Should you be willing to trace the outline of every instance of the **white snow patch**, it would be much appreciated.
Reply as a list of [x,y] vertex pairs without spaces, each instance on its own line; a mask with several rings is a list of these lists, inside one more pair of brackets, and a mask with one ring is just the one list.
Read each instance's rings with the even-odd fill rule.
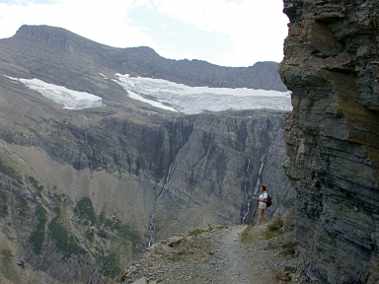
[[18,81],[20,79],[17,78],[5,75],[2,76],[4,77],[14,81]]
[[189,114],[194,114],[209,111],[215,112],[229,110],[269,109],[287,111],[292,110],[290,92],[284,92],[242,88],[233,89],[226,88],[192,87],[172,82],[166,80],[138,77],[132,77],[129,75],[115,74],[117,80],[113,80],[124,88],[129,94],[131,98],[144,102],[156,107],[168,110],[174,110]]
[[30,89],[36,91],[45,97],[60,105],[62,105],[64,109],[75,110],[79,110],[83,109],[94,108],[103,106],[102,98],[92,94],[85,92],[72,90],[65,87],[52,84],[43,81],[38,79],[26,79],[16,78],[3,75],[12,80],[20,82]]
[[129,90],[128,93],[129,97],[136,100],[149,104],[152,106],[162,109],[164,109],[170,111],[177,112],[177,110],[173,108],[163,104],[157,101],[147,99],[140,95]]
[[102,78],[108,80],[109,79],[106,75],[102,73],[98,73]]

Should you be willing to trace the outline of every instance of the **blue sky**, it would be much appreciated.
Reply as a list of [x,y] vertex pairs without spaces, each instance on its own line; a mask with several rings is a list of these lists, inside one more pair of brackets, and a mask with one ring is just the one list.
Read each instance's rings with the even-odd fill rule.
[[208,54],[215,52],[225,52],[231,47],[232,43],[227,34],[202,30],[196,26],[190,24],[168,16],[164,16],[160,13],[153,6],[147,7],[139,6],[131,9],[129,15],[131,22],[150,35],[153,41],[161,43],[161,47],[167,50],[171,50],[173,54],[178,50],[189,56],[203,53]]
[[203,59],[216,64],[232,66],[247,66],[259,61],[267,60],[280,61],[282,57],[283,41],[287,33],[287,19],[282,13],[282,0],[266,0],[262,1],[244,0],[87,0],[0,0],[0,38],[11,37],[22,24],[44,24],[62,27],[102,43],[119,47],[125,47],[146,45],[152,47],[163,56],[178,59],[186,58],[191,59]]

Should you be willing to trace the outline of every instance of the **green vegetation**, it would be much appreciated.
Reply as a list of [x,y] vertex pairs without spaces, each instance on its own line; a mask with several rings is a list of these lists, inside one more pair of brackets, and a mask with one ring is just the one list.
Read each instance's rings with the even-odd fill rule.
[[209,231],[209,229],[197,228],[193,230],[188,233],[189,237],[190,236],[196,237],[204,233],[210,232]]
[[17,169],[16,163],[14,161],[7,159],[3,158],[5,157],[0,157],[0,172],[2,172],[2,173],[18,180],[21,180],[21,176],[18,170]]
[[133,243],[134,244],[140,241],[140,238],[138,234],[130,225],[118,223],[113,225],[113,229],[121,239],[125,239]]
[[256,228],[253,226],[248,226],[241,232],[240,239],[242,243],[248,243],[253,242],[259,239],[259,232],[256,232],[254,229]]
[[5,192],[0,191],[0,218],[4,218],[4,217],[8,216],[8,211],[7,198],[7,194],[6,196]]
[[88,197],[85,197],[78,201],[74,210],[75,215],[82,221],[85,222],[90,222],[90,224],[95,225],[97,221],[97,219],[95,211],[91,201]]
[[[105,229],[109,230],[114,233],[115,233],[117,238],[125,243],[126,242],[131,242],[134,248],[139,241],[140,243],[140,237],[137,231],[132,228],[133,227],[128,224],[123,224],[118,220],[113,220],[106,218],[105,214],[102,212],[99,216],[98,220],[98,224],[103,226]],[[105,238],[106,238],[110,235],[104,230],[100,230],[98,233],[100,237]]]
[[280,255],[286,257],[294,257],[296,255],[296,251],[297,243],[294,241],[289,241],[291,242],[287,242],[283,244],[282,243]]
[[35,229],[32,233],[29,240],[32,244],[32,248],[35,254],[40,254],[42,249],[43,244],[45,239],[45,228],[47,221],[47,213],[45,209],[40,205],[38,205],[36,209],[35,213],[37,220],[37,224]]
[[0,274],[9,280],[13,283],[18,283],[18,279],[17,272],[13,264],[14,262],[14,256],[12,252],[8,249],[4,249],[0,251]]
[[93,231],[90,229],[88,229],[87,231],[86,229],[85,236],[90,242],[93,242],[95,237],[95,235],[94,231]]
[[292,278],[292,274],[290,272],[286,271],[277,271],[275,274],[275,276],[276,280],[280,283],[287,283],[291,282]]
[[278,217],[276,218],[274,218],[267,226],[267,228],[264,233],[264,238],[267,240],[272,239],[280,235],[281,232],[284,225],[284,222],[282,218]]
[[113,278],[120,274],[121,270],[118,257],[113,253],[110,254],[105,256],[101,256],[97,257],[97,264],[99,267],[100,272],[104,275],[104,276]]
[[43,191],[44,187],[44,186],[39,183],[38,180],[36,180],[33,176],[29,176],[28,179],[32,186],[40,192]]
[[104,211],[101,211],[101,212],[98,217],[98,223],[101,224],[105,224],[105,223],[107,219]]
[[59,223],[59,216],[54,218],[48,226],[49,234],[52,240],[54,240],[58,251],[59,251],[67,258],[74,254],[78,255],[79,254],[83,254],[84,250],[80,247],[79,242],[75,236],[66,230],[63,224]]
[[276,217],[266,225],[254,226],[249,226],[244,230],[242,232],[240,237],[241,241],[242,242],[247,243],[254,242],[258,240],[270,240],[279,236],[283,234],[284,232],[284,224],[285,226],[283,219],[280,217]]
[[194,237],[196,237],[202,234],[212,232],[216,230],[224,229],[227,227],[224,225],[210,225],[209,223],[208,228],[196,228],[189,232],[188,235]]
[[112,236],[113,241],[117,241],[125,247],[129,247],[133,253],[136,251],[136,244],[140,243],[141,241],[140,237],[137,231],[134,230],[131,226],[127,224],[123,224],[119,222],[113,222],[109,219],[105,219],[105,222],[104,227],[112,232],[114,234],[109,234],[108,232],[104,230],[100,230],[98,234],[99,236],[103,238],[107,238]]
[[0,252],[0,256],[1,255],[3,260],[12,261],[10,260],[14,257],[13,256],[12,252],[8,249],[4,249]]
[[30,208],[29,207],[27,200],[22,197],[17,196],[16,198],[16,202],[15,207],[17,211],[17,213],[20,217],[25,218],[28,216],[28,212]]

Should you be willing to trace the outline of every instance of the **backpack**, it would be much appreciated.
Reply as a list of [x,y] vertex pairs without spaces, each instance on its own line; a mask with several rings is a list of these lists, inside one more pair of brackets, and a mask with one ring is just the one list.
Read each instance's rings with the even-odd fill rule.
[[271,206],[272,206],[272,198],[269,194],[266,201],[266,204],[267,208]]

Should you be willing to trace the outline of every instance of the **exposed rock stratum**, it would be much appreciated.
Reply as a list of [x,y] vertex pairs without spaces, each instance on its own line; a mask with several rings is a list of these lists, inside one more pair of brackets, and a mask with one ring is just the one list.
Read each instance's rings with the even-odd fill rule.
[[297,237],[301,250],[301,261],[305,284],[315,280],[319,283],[379,283],[379,126],[379,3],[375,0],[344,1],[340,0],[313,1],[302,0],[285,0],[285,11],[290,18],[289,35],[285,45],[285,58],[281,68],[282,76],[287,87],[293,91],[292,102],[294,109],[288,121],[286,136],[289,158],[288,173],[292,180],[296,182],[297,196]]

